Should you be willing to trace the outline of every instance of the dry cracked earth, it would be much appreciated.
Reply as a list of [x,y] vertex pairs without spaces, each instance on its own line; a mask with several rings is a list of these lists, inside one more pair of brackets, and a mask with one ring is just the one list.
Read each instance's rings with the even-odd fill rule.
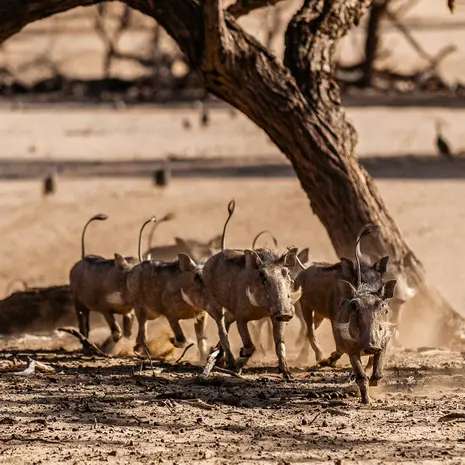
[[[53,337],[0,340],[0,464],[99,463],[227,464],[238,463],[282,464],[326,462],[342,463],[465,463],[465,376],[463,352],[423,348],[412,350],[392,349],[383,385],[371,390],[372,402],[368,407],[360,404],[349,366],[343,363],[335,369],[294,368],[294,379],[286,382],[278,375],[272,355],[263,359],[257,358],[240,378],[214,372],[206,379],[199,378],[201,367],[190,361],[141,361],[132,356],[94,357],[84,356],[69,340]],[[29,375],[16,375],[29,365],[31,358],[53,368],[53,373],[36,372]]]

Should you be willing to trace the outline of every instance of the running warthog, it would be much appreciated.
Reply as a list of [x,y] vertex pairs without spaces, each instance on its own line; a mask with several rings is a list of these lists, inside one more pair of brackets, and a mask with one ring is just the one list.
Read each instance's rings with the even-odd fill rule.
[[107,215],[99,214],[91,218],[84,226],[81,237],[81,253],[82,257],[72,268],[70,272],[70,286],[78,318],[80,332],[88,338],[89,332],[89,314],[91,310],[102,313],[106,320],[112,333],[113,340],[118,341],[123,334],[120,327],[116,321],[114,314],[122,314],[124,336],[128,337],[131,335],[134,316],[131,300],[126,290],[125,279],[127,273],[138,261],[131,257],[124,258],[116,253],[114,259],[106,259],[99,256],[85,254],[85,233],[88,226],[94,220],[107,220]]
[[[285,357],[284,324],[294,316],[294,305],[300,296],[300,291],[293,293],[292,282],[288,266],[294,266],[296,249],[290,250],[281,256],[269,250],[264,249],[239,251],[225,249],[225,234],[227,225],[234,211],[235,204],[232,200],[228,206],[229,217],[224,225],[220,252],[208,259],[204,266],[202,274],[204,303],[207,311],[217,323],[222,354],[225,353],[229,367],[235,369],[243,367],[255,350],[247,325],[249,321],[258,320],[266,316],[271,318],[276,351],[280,372],[288,379],[291,374]],[[240,358],[236,361],[230,349],[228,331],[232,321],[236,321],[243,344],[240,354]]]
[[[207,355],[207,345],[205,331],[207,314],[201,307],[200,299],[201,285],[201,265],[196,264],[188,255],[180,253],[177,260],[168,262],[149,260],[142,261],[128,272],[126,281],[127,289],[133,303],[139,327],[135,349],[136,352],[147,346],[146,326],[147,320],[152,320],[162,316],[166,317],[174,333],[174,338],[170,341],[177,347],[183,347],[186,343],[186,338],[178,321],[186,319],[194,319],[200,357],[203,361]],[[144,227],[151,221],[155,221],[154,216],[142,226],[139,236],[139,257],[141,260],[141,238]]]
[[369,386],[377,386],[379,380],[383,379],[383,366],[386,354],[387,345],[392,334],[391,311],[387,300],[393,298],[396,281],[391,280],[382,285],[378,292],[374,292],[359,280],[356,287],[344,280],[339,280],[337,284],[338,292],[331,294],[330,303],[330,318],[337,352],[348,354],[361,393],[362,403],[369,404],[368,378],[361,361],[361,355],[373,356],[373,372],[369,382]]
[[204,242],[193,239],[185,239],[178,237],[174,237],[175,244],[162,245],[158,246],[152,246],[152,238],[158,224],[173,219],[174,215],[170,213],[156,222],[155,223],[151,230],[148,243],[148,250],[142,255],[147,259],[169,261],[176,260],[179,254],[184,254],[188,255],[197,262],[208,259],[213,253],[219,251],[221,236],[216,236],[207,242]]
[[[338,292],[338,281],[342,279],[355,285],[358,279],[366,288],[377,293],[383,284],[382,278],[386,271],[389,257],[385,256],[372,265],[363,261],[360,249],[360,242],[363,237],[372,233],[373,225],[366,225],[360,232],[357,238],[355,247],[356,267],[350,259],[343,258],[335,265],[324,263],[314,263],[299,273],[295,281],[295,285],[302,288],[302,296],[296,307],[297,312],[301,311],[306,322],[308,339],[315,353],[316,360],[323,365],[333,365],[340,357],[336,350],[327,360],[323,361],[323,354],[316,341],[315,332],[325,318],[329,318],[332,303]],[[308,343],[305,343],[300,356],[301,359],[308,359]]]

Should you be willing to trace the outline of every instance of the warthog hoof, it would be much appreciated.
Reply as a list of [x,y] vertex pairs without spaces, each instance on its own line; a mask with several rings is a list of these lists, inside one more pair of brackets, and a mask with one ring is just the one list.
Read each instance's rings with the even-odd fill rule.
[[284,371],[283,370],[282,376],[283,374],[283,379],[286,380],[290,380],[294,377],[292,373],[288,370]]
[[319,367],[330,367],[334,368],[336,365],[336,361],[330,357],[329,358],[319,361],[316,366]]
[[121,331],[116,331],[112,332],[112,337],[114,342],[118,342],[122,337],[123,335]]
[[171,339],[170,337],[170,342],[177,348],[184,348],[186,346],[187,342],[186,340],[180,341],[176,340],[176,338],[172,337]]
[[372,387],[377,387],[379,383],[380,380],[376,378],[371,378],[369,381],[369,386]]

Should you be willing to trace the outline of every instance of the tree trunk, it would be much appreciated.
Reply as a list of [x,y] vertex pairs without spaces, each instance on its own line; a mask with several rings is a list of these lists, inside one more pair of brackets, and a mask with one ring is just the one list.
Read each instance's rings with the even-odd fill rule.
[[[286,44],[284,65],[255,39],[240,28],[231,14],[221,9],[219,0],[204,0],[200,3],[195,0],[125,0],[127,4],[156,19],[175,40],[210,92],[237,108],[263,129],[291,162],[316,214],[324,225],[339,256],[352,257],[355,239],[361,227],[369,221],[380,226],[379,233],[364,244],[364,251],[377,256],[391,252],[391,258],[400,263],[408,256],[408,272],[423,294],[416,301],[421,304],[421,321],[414,312],[416,333],[422,331],[420,322],[436,329],[434,336],[420,343],[446,344],[461,319],[426,283],[422,265],[410,250],[384,204],[372,179],[354,157],[357,137],[353,126],[349,123],[341,106],[339,89],[333,78],[333,53],[337,43],[353,25],[357,25],[370,6],[370,0],[306,0],[289,24],[286,34]],[[22,0],[8,0],[8,11],[0,3],[0,42],[29,22],[79,5],[93,3],[74,0],[37,0],[27,3],[32,6],[25,10]],[[242,2],[241,6],[257,3],[263,6],[266,2]]]
[[373,83],[373,78],[376,59],[379,53],[380,45],[380,35],[381,23],[388,4],[388,0],[377,0],[379,1],[374,1],[370,10],[369,16],[366,29],[365,48],[365,59],[362,65],[362,73],[363,71],[362,84],[366,87],[371,87]]

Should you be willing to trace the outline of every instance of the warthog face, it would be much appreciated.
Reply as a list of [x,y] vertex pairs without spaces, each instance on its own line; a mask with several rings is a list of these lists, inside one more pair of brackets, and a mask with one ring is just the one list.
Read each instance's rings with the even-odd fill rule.
[[293,283],[288,266],[294,266],[296,250],[291,250],[277,261],[272,263],[265,263],[255,251],[245,250],[245,257],[246,269],[250,274],[250,284],[246,289],[246,293],[251,305],[268,309],[270,316],[278,321],[289,321],[295,314],[294,304],[298,301],[301,295],[301,289],[293,292]]
[[341,299],[341,303],[337,317],[332,322],[335,333],[340,337],[350,353],[358,353],[362,355],[374,355],[381,351],[387,344],[391,336],[393,325],[391,321],[392,313],[387,299],[393,298],[396,280],[389,281],[382,286],[378,293],[372,293],[366,290],[363,286],[359,289],[354,288],[349,282],[341,280],[338,284]]

